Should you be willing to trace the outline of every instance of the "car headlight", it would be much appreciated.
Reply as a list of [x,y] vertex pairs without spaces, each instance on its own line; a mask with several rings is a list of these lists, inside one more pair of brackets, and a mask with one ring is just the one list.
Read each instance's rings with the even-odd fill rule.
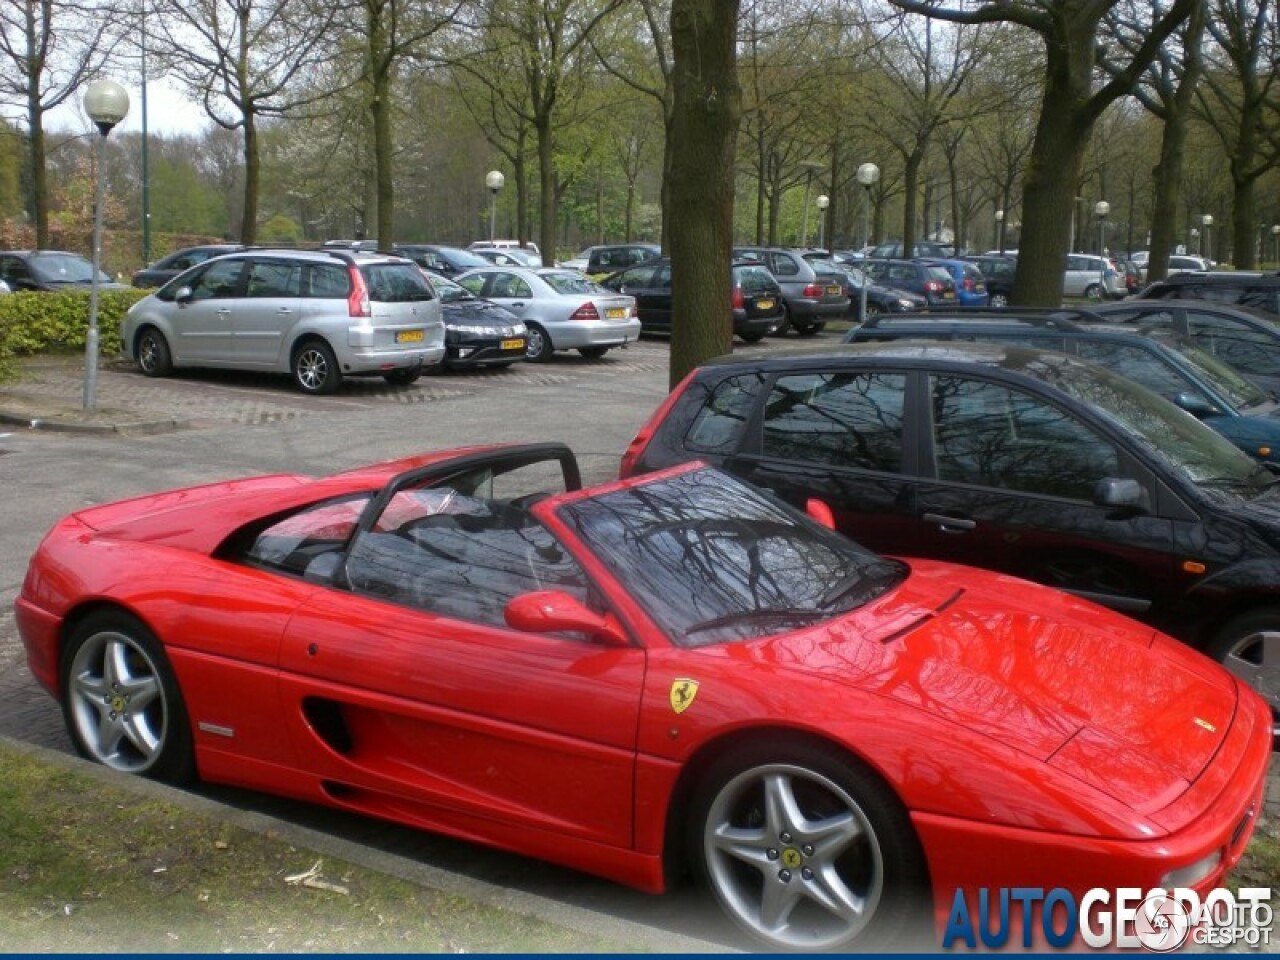
[[515,336],[523,336],[527,334],[527,326],[522,322],[515,324],[509,328],[509,333],[506,335]]
[[494,336],[499,335],[497,330],[493,327],[472,325],[450,325],[448,329],[452,332],[459,334],[466,334],[480,336]]
[[904,310],[912,310],[916,308],[916,304],[914,301],[906,299],[900,299],[896,302],[900,308]]

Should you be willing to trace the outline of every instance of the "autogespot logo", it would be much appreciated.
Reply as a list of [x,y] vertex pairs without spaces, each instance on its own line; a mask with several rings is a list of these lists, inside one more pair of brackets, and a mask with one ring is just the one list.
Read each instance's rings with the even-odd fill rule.
[[1198,948],[1243,945],[1254,947],[1269,946],[1273,912],[1270,888],[1214,889],[1204,900],[1192,889],[1093,888],[1077,900],[1068,889],[1028,888],[980,888],[974,898],[957,889],[942,940],[942,948],[999,949],[1019,943],[1026,949],[1090,947],[1096,949],[1143,949],[1163,953],[1174,951],[1189,943]]

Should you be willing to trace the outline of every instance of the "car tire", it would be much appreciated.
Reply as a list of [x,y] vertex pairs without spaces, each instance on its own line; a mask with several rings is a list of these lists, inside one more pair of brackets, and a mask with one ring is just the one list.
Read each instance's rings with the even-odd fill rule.
[[1084,296],[1091,301],[1101,301],[1103,298],[1103,293],[1101,285],[1096,283],[1088,285],[1084,291]]
[[554,352],[554,347],[550,337],[541,326],[534,324],[527,324],[526,343],[526,359],[535,362],[545,362],[551,359]]
[[590,347],[578,348],[578,353],[583,357],[589,359],[599,359],[603,357],[607,354],[609,347],[594,346]]
[[422,376],[423,369],[414,367],[416,368],[405,368],[391,371],[383,375],[384,381],[393,386],[407,386],[413,384]]
[[[694,794],[687,840],[695,871],[731,920],[754,940],[772,950],[831,951],[880,948],[899,939],[908,929],[929,930],[931,907],[925,858],[906,810],[891,789],[862,762],[832,745],[791,738],[758,739],[731,749],[712,761]],[[766,897],[767,884],[787,884],[786,892]]]
[[172,355],[164,335],[155,327],[146,327],[138,334],[136,352],[140,369],[147,377],[166,377],[172,372]]
[[874,320],[884,313],[883,307],[879,304],[869,301],[866,306],[865,315],[863,321],[864,323],[868,319]]
[[342,379],[335,357],[330,347],[322,340],[310,339],[299,345],[295,350],[291,366],[295,385],[304,393],[315,395],[331,394],[337,391]]
[[1002,309],[1008,307],[1008,297],[1004,294],[994,294],[990,296],[989,305],[994,308],[998,308]]
[[811,337],[816,335],[822,331],[825,326],[825,322],[814,322],[802,326],[797,324],[795,328],[798,335],[802,337]]
[[744,342],[751,344],[760,342],[764,338],[764,333],[758,332],[751,332],[749,333],[744,333],[739,335]]
[[791,327],[791,321],[789,311],[784,304],[781,316],[775,328],[771,331],[770,336],[785,336]]
[[[1280,607],[1262,607],[1241,614],[1225,622],[1215,633],[1204,652],[1247,683],[1267,699],[1274,712],[1280,712]],[[1264,654],[1267,648],[1272,651],[1270,658]]]
[[115,770],[182,784],[195,776],[194,752],[188,718],[175,675],[157,638],[138,619],[121,611],[97,612],[75,627],[63,655],[62,712],[70,736],[80,755]]

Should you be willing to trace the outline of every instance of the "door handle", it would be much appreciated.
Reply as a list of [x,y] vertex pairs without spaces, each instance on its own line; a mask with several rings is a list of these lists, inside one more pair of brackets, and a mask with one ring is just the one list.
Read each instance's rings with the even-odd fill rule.
[[280,307],[277,312],[280,315],[289,315],[293,313],[292,309],[285,307]]
[[975,529],[977,523],[972,520],[929,513],[922,515],[924,521],[938,524],[943,532],[954,533]]
[[509,304],[509,307],[518,308],[522,308],[525,306],[524,302],[516,301]]

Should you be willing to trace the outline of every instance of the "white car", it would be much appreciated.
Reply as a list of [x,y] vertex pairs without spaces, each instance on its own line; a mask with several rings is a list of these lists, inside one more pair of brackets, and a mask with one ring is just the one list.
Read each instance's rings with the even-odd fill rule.
[[124,352],[149,376],[165,376],[175,367],[211,367],[288,372],[299,389],[308,394],[332,394],[345,376],[381,376],[390,384],[405,385],[442,363],[445,353],[445,331],[439,298],[418,266],[409,259],[382,254],[333,249],[311,251],[254,249],[210,259],[182,273],[130,309],[120,330]]
[[535,361],[547,361],[556,350],[576,349],[583,357],[600,358],[609,350],[638,340],[641,330],[634,297],[611,292],[575,271],[556,268],[533,269],[496,266],[469,271],[453,279],[477,296],[495,302],[520,317],[527,325],[526,358]]

